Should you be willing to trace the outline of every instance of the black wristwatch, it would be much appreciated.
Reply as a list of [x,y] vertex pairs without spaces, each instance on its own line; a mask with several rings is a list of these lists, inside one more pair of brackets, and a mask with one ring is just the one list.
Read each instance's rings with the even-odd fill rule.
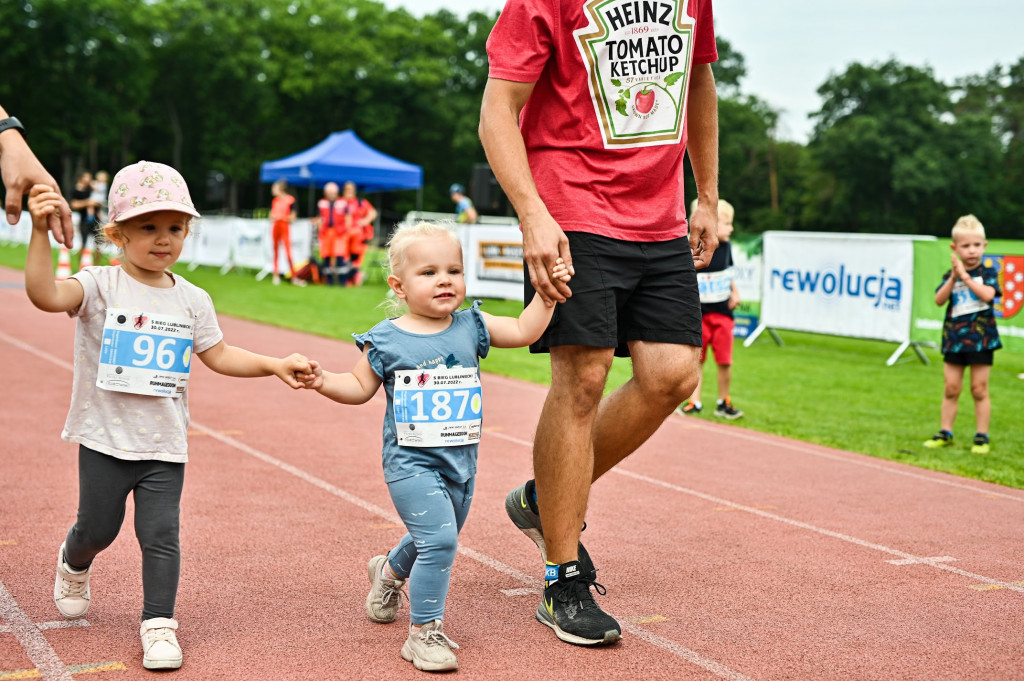
[[25,129],[22,123],[15,117],[12,116],[4,119],[0,119],[0,133],[10,129],[15,129],[19,131],[23,137],[26,137]]

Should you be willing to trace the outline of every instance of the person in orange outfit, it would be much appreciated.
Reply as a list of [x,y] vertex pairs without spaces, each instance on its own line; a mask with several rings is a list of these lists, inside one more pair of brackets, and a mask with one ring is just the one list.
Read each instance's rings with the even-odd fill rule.
[[357,197],[357,189],[354,182],[349,181],[344,184],[342,195],[348,206],[348,212],[352,222],[348,223],[346,242],[347,256],[351,269],[348,280],[349,285],[361,285],[363,280],[362,266],[366,250],[374,235],[374,223],[377,217],[377,211],[370,202],[365,199]]
[[290,232],[290,225],[296,219],[295,198],[287,192],[287,182],[283,179],[279,179],[272,184],[271,190],[273,196],[270,213],[272,224],[273,266],[273,285],[280,285],[279,266],[278,261],[279,249],[283,246],[289,268],[289,277],[293,284],[304,285],[304,281],[296,278],[291,249]]
[[319,240],[321,265],[324,269],[324,283],[339,284],[345,282],[339,270],[339,257],[343,265],[348,259],[348,248],[346,238],[346,224],[349,219],[348,202],[339,198],[339,186],[333,182],[328,182],[324,187],[324,197],[318,201],[319,216],[316,220]]

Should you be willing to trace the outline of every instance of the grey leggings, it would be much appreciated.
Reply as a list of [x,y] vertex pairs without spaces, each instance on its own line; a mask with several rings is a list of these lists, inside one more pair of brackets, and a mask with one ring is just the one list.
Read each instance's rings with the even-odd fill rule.
[[142,620],[173,616],[180,571],[179,515],[185,464],[160,461],[125,461],[79,446],[79,504],[77,520],[66,536],[65,559],[72,568],[83,569],[90,566],[97,555],[111,544],[119,533],[126,511],[126,499],[130,492],[134,494],[135,512],[135,530],[142,552],[143,603]]

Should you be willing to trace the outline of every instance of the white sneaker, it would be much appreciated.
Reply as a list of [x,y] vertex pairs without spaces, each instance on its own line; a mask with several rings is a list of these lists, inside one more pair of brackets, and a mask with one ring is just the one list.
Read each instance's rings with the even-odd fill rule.
[[58,610],[65,618],[76,619],[85,615],[90,605],[90,593],[89,580],[91,568],[78,572],[74,571],[65,561],[65,543],[59,549],[54,590],[54,601]]
[[281,279],[279,275],[275,274],[273,277],[272,282],[274,286],[280,285],[281,281]]
[[178,624],[176,620],[167,618],[152,618],[142,622],[140,633],[144,653],[143,664],[144,668],[152,670],[157,669],[176,669],[181,667],[183,656],[175,634]]
[[458,669],[458,662],[453,650],[460,647],[444,634],[442,620],[435,620],[424,625],[415,633],[411,632],[401,651],[402,658],[411,662],[417,669],[425,671],[445,671]]
[[397,612],[401,605],[403,594],[401,590],[405,583],[403,579],[388,580],[382,576],[382,569],[387,560],[387,555],[379,555],[370,559],[368,566],[368,576],[371,584],[371,588],[366,600],[366,611],[370,619],[376,622],[389,623],[395,620]]

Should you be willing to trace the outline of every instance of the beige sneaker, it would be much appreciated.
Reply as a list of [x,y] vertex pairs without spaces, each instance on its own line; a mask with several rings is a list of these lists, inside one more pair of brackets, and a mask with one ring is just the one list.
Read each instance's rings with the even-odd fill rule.
[[142,622],[140,633],[144,653],[143,666],[147,669],[176,669],[181,667],[183,658],[181,649],[176,638],[175,631],[178,627],[177,621],[169,618],[152,618]]
[[376,622],[389,623],[395,620],[397,612],[401,605],[403,594],[401,590],[406,581],[400,579],[392,580],[382,577],[382,569],[387,560],[387,555],[379,555],[370,559],[368,566],[368,576],[371,584],[371,588],[366,600],[366,611],[370,619]]
[[411,662],[417,669],[425,671],[445,671],[458,669],[458,663],[453,650],[460,647],[444,634],[442,620],[435,620],[424,625],[415,633],[411,632],[401,651],[402,658]]
[[74,571],[65,561],[65,546],[63,542],[59,549],[54,590],[54,601],[58,610],[65,618],[76,619],[85,615],[90,605],[90,593],[89,580],[91,567],[81,572]]

